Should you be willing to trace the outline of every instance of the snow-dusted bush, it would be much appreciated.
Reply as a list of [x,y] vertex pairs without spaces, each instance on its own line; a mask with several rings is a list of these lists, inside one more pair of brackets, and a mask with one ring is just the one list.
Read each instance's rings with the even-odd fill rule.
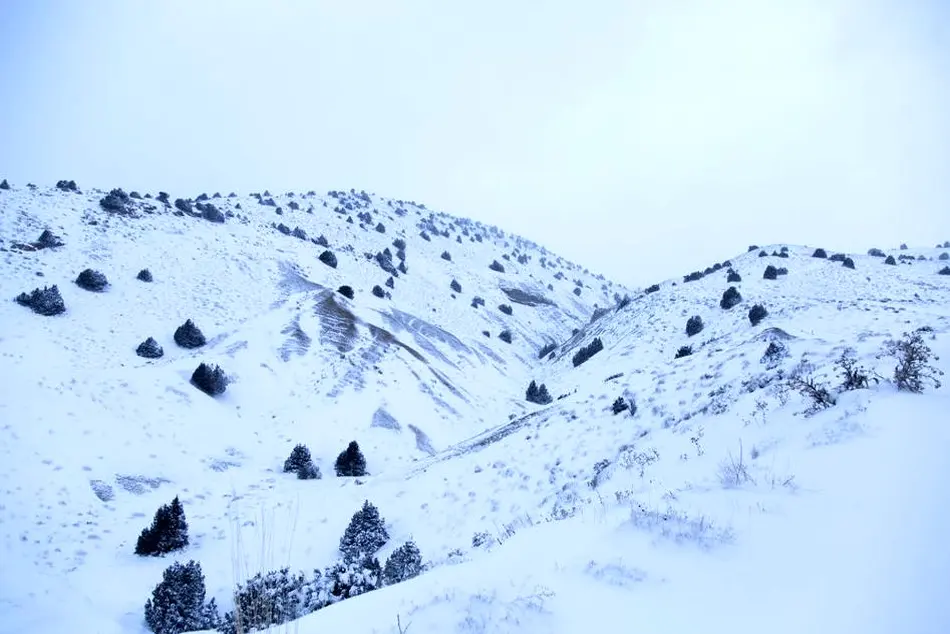
[[450,287],[452,291],[456,293],[460,293],[462,289],[461,285],[460,284],[457,280],[453,279],[450,284]]
[[33,245],[38,250],[43,249],[59,247],[65,245],[59,237],[52,233],[49,229],[45,229],[41,234],[38,239]]
[[191,201],[186,199],[179,198],[174,201],[175,208],[182,212],[189,214],[193,214],[193,205]]
[[780,342],[776,341],[770,342],[759,362],[765,364],[768,369],[773,369],[779,365],[783,359],[788,356],[788,351],[786,346]]
[[144,282],[149,283],[153,281],[153,277],[149,269],[146,268],[139,271],[135,279],[137,279]]
[[101,207],[107,211],[118,213],[126,213],[131,202],[130,198],[120,187],[112,190],[105,197],[101,198],[99,202]]
[[556,350],[557,344],[553,342],[549,342],[542,347],[539,351],[538,356],[539,359],[542,359]]
[[372,556],[388,542],[389,536],[385,523],[377,508],[367,500],[363,505],[352,517],[340,541],[339,549],[346,563],[361,561]]
[[817,258],[822,258],[826,259],[828,257],[827,253],[824,249],[820,248],[817,248],[812,255],[812,257]]
[[692,346],[688,345],[684,345],[679,348],[678,349],[674,356],[675,359],[681,358],[692,355],[693,351]]
[[727,273],[727,283],[740,283],[742,280],[741,275],[733,269],[729,269]]
[[331,268],[336,268],[338,263],[337,258],[330,250],[324,250],[319,257],[320,261]]
[[227,377],[223,370],[217,365],[210,365],[202,362],[193,373],[190,381],[193,386],[210,396],[217,396],[225,392],[229,382]]
[[692,337],[702,331],[704,327],[704,324],[700,316],[696,315],[691,317],[687,320],[686,327],[686,333],[688,337]]
[[163,572],[163,580],[153,589],[152,598],[146,602],[144,611],[145,621],[149,629],[156,634],[174,634],[216,628],[219,622],[218,614],[214,599],[205,604],[206,590],[204,576],[199,563],[192,560],[184,564],[177,562]]
[[631,511],[630,522],[633,527],[672,541],[677,544],[692,543],[703,549],[708,549],[733,542],[736,536],[731,528],[723,528],[704,516],[691,517],[684,512],[668,507],[664,510],[650,508],[632,500],[630,492],[622,491],[615,494],[619,502],[631,502]]
[[774,266],[770,264],[766,268],[763,275],[763,279],[770,280],[776,280],[778,276],[777,270]]
[[704,273],[700,271],[695,271],[691,273],[684,276],[683,281],[685,283],[701,280],[704,276]]
[[944,252],[938,256],[938,260],[944,261],[946,260],[950,260],[950,253]]
[[573,367],[577,367],[584,363],[597,353],[604,349],[603,343],[599,337],[595,337],[587,346],[583,346],[573,355],[572,360]]
[[200,330],[190,318],[186,322],[177,328],[174,334],[174,341],[180,346],[187,349],[194,349],[202,346],[206,344],[206,338]]
[[885,353],[898,360],[894,370],[894,381],[899,390],[922,394],[926,385],[930,384],[936,389],[941,388],[941,383],[937,377],[942,376],[943,372],[930,364],[931,359],[937,359],[924,341],[922,331],[919,329],[911,333],[904,333],[902,339],[885,342]]
[[855,264],[852,258],[848,257],[845,257],[842,261],[842,266],[846,268],[853,269],[855,269]]
[[22,293],[14,299],[19,304],[30,308],[36,313],[45,316],[53,316],[59,314],[64,313],[66,309],[64,301],[56,285],[51,287],[37,288],[30,293]]
[[793,372],[787,382],[787,386],[807,398],[810,404],[805,413],[810,415],[831,407],[836,404],[836,397],[828,388],[820,383],[812,374],[815,369],[813,365],[802,362]]
[[374,285],[371,290],[371,293],[375,296],[379,298],[385,298],[385,292],[380,285]]
[[447,251],[443,251],[440,257],[444,260],[449,261],[453,260],[449,252]]
[[496,260],[492,260],[494,261],[488,266],[491,270],[496,272],[503,273],[505,272],[505,267]]
[[151,359],[161,358],[164,353],[163,349],[153,337],[149,337],[136,348],[136,354],[141,357]]
[[661,289],[660,288],[659,284],[653,284],[645,289],[644,292],[646,294],[651,294],[659,291]]
[[352,287],[348,285],[341,285],[337,290],[338,293],[351,300],[353,300],[355,296],[355,293]]
[[177,495],[170,504],[162,505],[156,512],[151,525],[142,531],[136,543],[135,554],[142,556],[158,556],[182,549],[189,544],[188,527],[183,507]]
[[8,179],[3,179],[0,183],[0,190],[10,190],[10,186],[7,180]]
[[867,371],[858,365],[855,350],[847,347],[841,354],[835,363],[839,370],[843,376],[843,381],[839,389],[841,391],[849,391],[868,388],[869,384],[869,377]]
[[105,290],[109,284],[105,275],[98,271],[87,268],[80,273],[76,279],[75,282],[79,287],[92,292],[101,292]]
[[620,395],[613,403],[611,407],[612,413],[615,415],[619,414],[625,411],[629,410],[630,406],[624,398]]
[[501,312],[509,316],[513,314],[513,310],[511,306],[506,304],[501,304],[497,307]]
[[367,475],[366,460],[360,449],[358,444],[355,440],[350,442],[346,449],[339,454],[335,462],[335,472],[337,476],[344,477],[361,477]]
[[512,343],[512,335],[511,331],[506,329],[502,331],[498,334],[498,338],[503,341],[510,344]]
[[479,306],[483,306],[486,304],[485,303],[484,299],[478,296],[474,296],[472,300],[471,305],[473,308],[478,308]]
[[892,255],[888,255],[884,260],[884,264],[893,266],[897,264],[896,260]]
[[749,310],[748,317],[752,326],[757,326],[768,314],[768,312],[764,306],[760,304],[756,304]]
[[731,286],[724,292],[720,302],[720,307],[725,310],[728,310],[741,303],[742,299],[741,295],[735,287]]
[[322,476],[319,469],[313,462],[308,448],[304,444],[299,444],[295,446],[290,455],[284,462],[283,471],[295,473],[299,479],[303,480],[310,479],[320,479]]
[[255,631],[267,629],[299,618],[312,611],[309,602],[312,589],[302,573],[291,574],[286,566],[282,570],[259,573],[244,583],[238,585],[234,592],[234,611],[226,613],[218,629],[222,634],[244,634]]
[[538,385],[533,379],[527,389],[525,399],[529,402],[541,405],[549,404],[553,400],[548,391],[545,384]]
[[420,551],[414,542],[410,540],[395,550],[386,561],[382,574],[382,580],[384,585],[391,585],[405,581],[419,575],[422,570],[422,560]]

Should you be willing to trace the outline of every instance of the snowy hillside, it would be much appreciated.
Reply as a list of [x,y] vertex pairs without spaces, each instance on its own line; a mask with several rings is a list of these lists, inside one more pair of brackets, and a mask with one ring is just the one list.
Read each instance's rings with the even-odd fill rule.
[[[870,255],[815,257],[815,247],[771,245],[642,291],[626,290],[525,240],[486,226],[363,192],[211,197],[175,202],[102,191],[20,187],[0,191],[0,238],[3,260],[0,349],[4,390],[0,398],[0,632],[146,632],[142,607],[172,561],[200,561],[210,597],[224,613],[234,608],[233,589],[258,572],[328,570],[339,558],[340,537],[365,499],[379,508],[390,537],[377,555],[381,563],[408,539],[419,545],[426,570],[414,578],[329,605],[282,627],[301,632],[583,632],[612,626],[643,631],[946,632],[945,589],[950,552],[941,542],[950,522],[942,507],[950,477],[947,397],[930,382],[921,395],[898,392],[887,342],[915,332],[945,370],[950,290],[943,248],[895,249],[890,260]],[[190,545],[160,558],[135,555],[136,539],[156,510],[179,495],[190,527]],[[12,299],[54,283],[63,297],[65,313],[43,317]],[[188,382],[201,362],[219,365],[230,380],[225,393],[211,398]],[[323,478],[301,481],[281,468],[297,442],[307,445]],[[351,440],[359,441],[369,475],[337,478],[333,462]],[[838,393],[841,353],[871,378],[866,388]],[[194,349],[177,345],[172,334],[190,318],[208,340]],[[87,267],[105,274],[109,284],[99,293],[74,282]],[[828,406],[818,411],[797,387],[827,388]],[[160,359],[137,356],[136,347],[151,336],[164,351]],[[524,399],[532,379],[552,398]],[[729,286],[742,295],[731,308],[721,304]],[[153,281],[136,278],[147,267]]]

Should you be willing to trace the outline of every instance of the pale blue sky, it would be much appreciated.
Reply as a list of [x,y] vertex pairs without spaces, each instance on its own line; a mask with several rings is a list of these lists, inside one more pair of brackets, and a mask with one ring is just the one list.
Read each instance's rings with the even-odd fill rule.
[[189,196],[216,191],[366,189],[500,225],[622,282],[640,284],[700,268],[743,250],[747,244],[785,241],[859,250],[905,242],[927,246],[950,238],[950,9],[937,0],[668,0],[536,3],[352,0],[331,1],[71,0],[0,1],[0,178],[50,184],[69,177],[83,186],[114,187]]

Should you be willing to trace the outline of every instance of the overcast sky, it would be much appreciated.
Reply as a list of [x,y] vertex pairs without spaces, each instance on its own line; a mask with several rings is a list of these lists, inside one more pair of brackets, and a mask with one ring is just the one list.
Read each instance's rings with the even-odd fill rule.
[[80,185],[170,192],[176,197],[224,191],[365,189],[499,225],[626,284],[637,285],[688,272],[734,255],[751,243],[787,242],[854,250],[950,240],[950,6],[939,0],[633,0],[460,3],[442,0],[224,1],[178,0],[2,0],[0,9],[0,176],[21,183],[76,179]]

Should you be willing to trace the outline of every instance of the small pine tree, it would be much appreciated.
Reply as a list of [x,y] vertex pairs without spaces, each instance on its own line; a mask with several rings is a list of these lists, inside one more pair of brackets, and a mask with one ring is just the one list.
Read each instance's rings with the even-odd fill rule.
[[814,252],[812,256],[812,257],[817,258],[821,258],[825,259],[828,257],[827,253],[824,249],[820,248],[817,248]]
[[720,302],[721,309],[728,310],[741,303],[742,299],[741,295],[735,287],[731,286],[724,292]]
[[679,359],[693,354],[692,346],[686,345],[679,348],[675,354],[674,358]]
[[460,293],[462,289],[461,285],[460,284],[457,280],[453,279],[450,284],[450,287],[452,291],[456,293]]
[[156,634],[171,634],[216,628],[219,624],[217,609],[213,598],[209,603],[205,603],[206,590],[204,576],[199,563],[192,560],[185,564],[178,562],[174,563],[163,572],[163,580],[154,588],[151,599],[146,602],[144,610],[145,621],[150,630]]
[[385,585],[392,585],[416,577],[422,570],[422,560],[420,551],[414,542],[410,540],[395,550],[386,561],[382,574],[382,580]]
[[183,507],[177,495],[171,503],[160,507],[156,512],[151,526],[143,530],[138,539],[135,549],[135,554],[142,556],[157,556],[182,549],[189,544],[188,527]]
[[733,269],[729,269],[727,276],[727,283],[733,284],[734,283],[740,283],[742,280],[741,275]]
[[202,362],[193,373],[191,379],[191,384],[203,392],[213,397],[222,394],[226,391],[229,381],[227,376],[219,366]]
[[304,444],[297,444],[292,451],[290,455],[284,462],[283,471],[286,473],[291,472],[297,474],[298,479],[320,479],[321,475],[319,470],[313,462],[309,449]]
[[763,275],[763,279],[770,280],[776,280],[778,276],[777,269],[772,265],[768,265],[765,270]]
[[390,538],[384,522],[377,508],[367,500],[359,511],[354,514],[341,539],[339,548],[346,563],[361,561],[374,555]]
[[335,462],[335,471],[337,476],[344,477],[361,477],[367,475],[366,462],[357,442],[355,440],[350,442],[346,450],[340,453]]
[[187,349],[194,349],[202,346],[206,344],[206,338],[198,327],[194,324],[193,320],[189,319],[186,322],[177,328],[174,334],[174,341],[180,346]]
[[760,304],[755,304],[750,310],[748,316],[752,326],[758,325],[768,314],[767,310]]

